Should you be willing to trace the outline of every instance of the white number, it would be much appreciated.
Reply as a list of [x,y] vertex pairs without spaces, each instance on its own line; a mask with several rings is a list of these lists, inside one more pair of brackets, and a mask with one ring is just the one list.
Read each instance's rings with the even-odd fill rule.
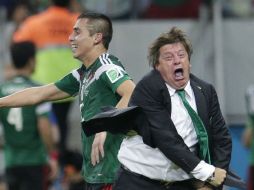
[[9,111],[8,115],[7,120],[10,124],[14,125],[17,131],[21,131],[23,129],[23,125],[22,110],[21,108],[11,108]]

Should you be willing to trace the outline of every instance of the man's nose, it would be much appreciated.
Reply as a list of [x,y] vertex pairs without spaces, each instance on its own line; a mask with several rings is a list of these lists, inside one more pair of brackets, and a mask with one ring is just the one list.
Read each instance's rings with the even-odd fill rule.
[[176,55],[175,57],[174,55],[174,64],[179,64],[180,62],[180,57]]
[[69,41],[73,41],[73,33],[69,35]]

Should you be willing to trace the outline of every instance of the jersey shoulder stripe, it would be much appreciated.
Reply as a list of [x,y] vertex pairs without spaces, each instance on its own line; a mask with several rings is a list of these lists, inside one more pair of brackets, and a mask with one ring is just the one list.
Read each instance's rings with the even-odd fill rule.
[[81,78],[81,70],[80,72],[81,68],[78,69],[76,69],[71,72],[73,77],[79,82],[80,82]]
[[[113,70],[116,71],[121,74],[121,77],[124,72],[125,74],[125,72],[124,68],[114,63],[117,61],[117,58],[116,58],[112,56],[111,56],[107,53],[103,53],[105,54],[102,54],[99,58],[101,64],[97,70],[96,71],[94,76],[97,81],[104,72],[108,73]],[[115,58],[115,60],[113,60],[111,59],[113,58]],[[109,58],[111,57],[112,57],[112,58]]]

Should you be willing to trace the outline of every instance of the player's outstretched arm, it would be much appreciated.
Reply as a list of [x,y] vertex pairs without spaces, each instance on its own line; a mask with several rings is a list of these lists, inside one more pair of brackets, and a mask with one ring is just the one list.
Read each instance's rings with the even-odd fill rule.
[[38,87],[33,87],[25,89],[5,97],[1,98],[0,99],[0,107],[19,107],[28,105],[32,105],[45,101],[49,101],[63,99],[68,97],[71,96],[64,92],[59,89],[52,83],[52,84],[42,86]]

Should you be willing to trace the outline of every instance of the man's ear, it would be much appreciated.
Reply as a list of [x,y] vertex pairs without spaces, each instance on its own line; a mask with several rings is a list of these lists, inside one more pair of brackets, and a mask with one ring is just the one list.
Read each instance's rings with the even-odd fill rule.
[[103,34],[101,33],[96,33],[95,36],[95,44],[97,44],[101,42],[103,37]]

